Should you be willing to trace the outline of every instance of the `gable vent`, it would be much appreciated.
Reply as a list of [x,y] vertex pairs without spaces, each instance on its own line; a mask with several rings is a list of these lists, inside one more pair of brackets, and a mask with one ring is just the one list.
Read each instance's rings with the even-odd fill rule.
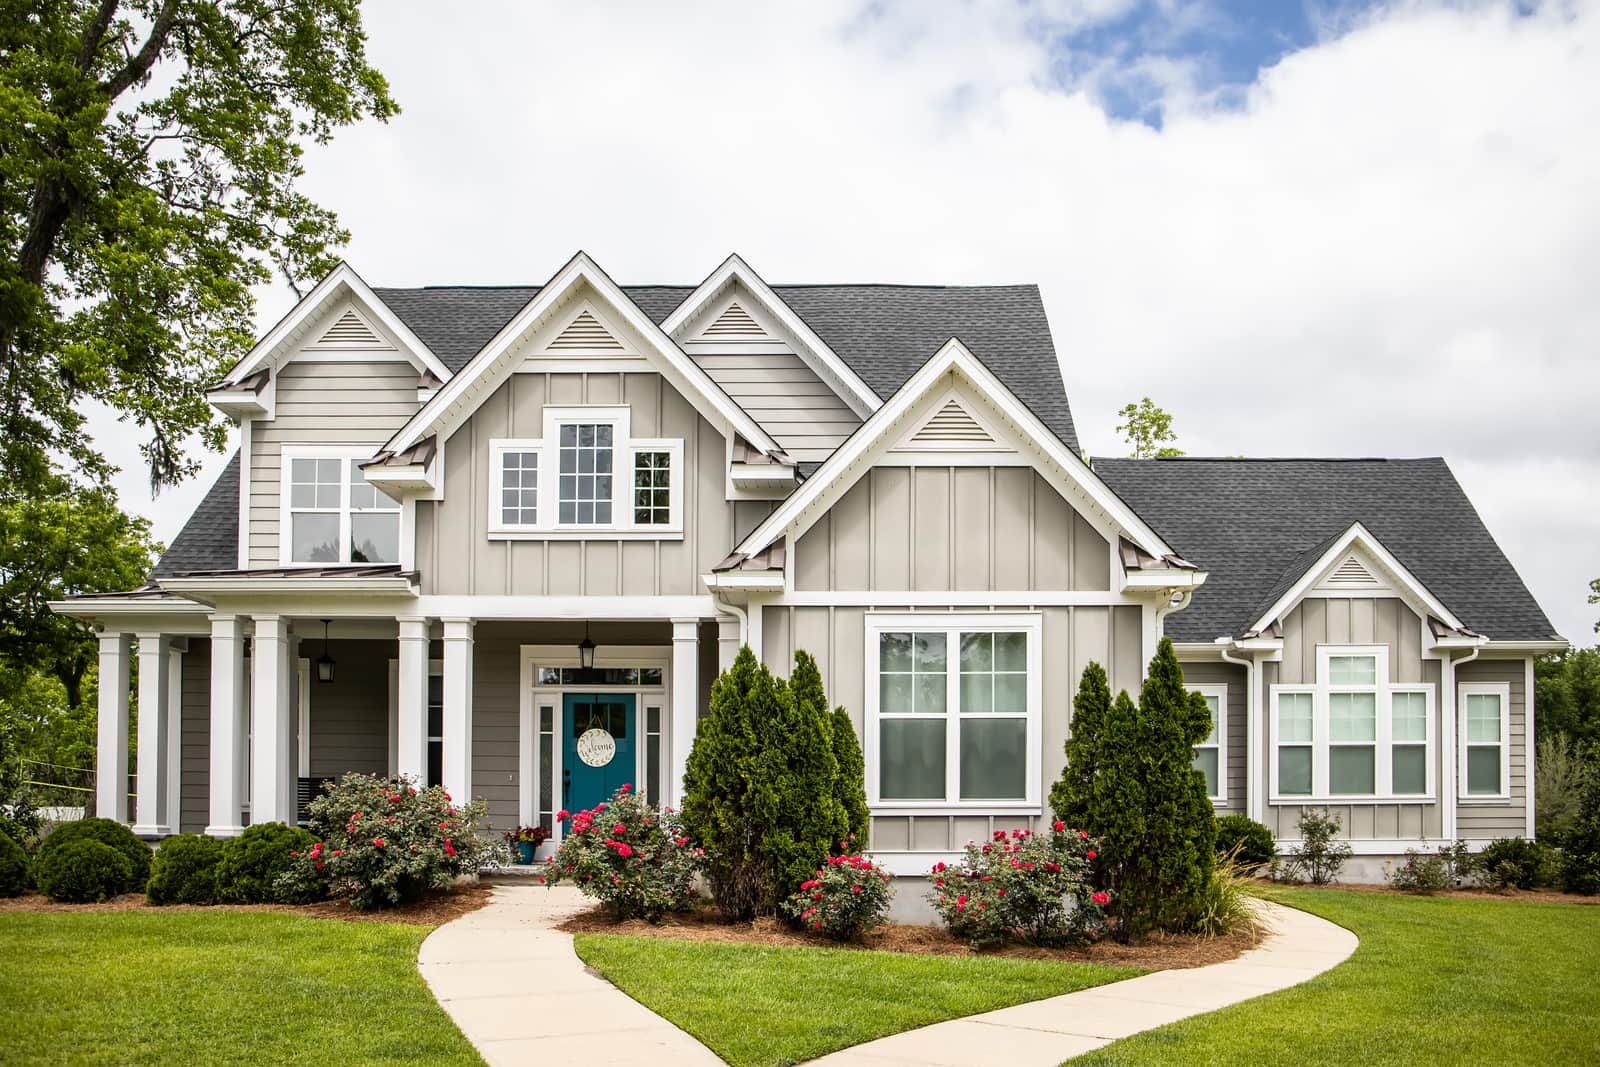
[[388,347],[366,322],[352,309],[347,309],[328,329],[317,342],[318,346],[339,347]]
[[550,350],[568,350],[575,349],[623,352],[624,346],[598,322],[589,310],[585,309],[549,345]]
[[768,334],[736,300],[728,306],[719,317],[703,331],[702,337],[709,340],[745,340],[768,339]]
[[915,444],[932,445],[989,444],[994,440],[958,402],[951,400],[927,422],[911,441]]
[[1339,564],[1329,576],[1327,580],[1328,584],[1351,585],[1368,585],[1375,586],[1380,584],[1377,578],[1354,556],[1349,556]]

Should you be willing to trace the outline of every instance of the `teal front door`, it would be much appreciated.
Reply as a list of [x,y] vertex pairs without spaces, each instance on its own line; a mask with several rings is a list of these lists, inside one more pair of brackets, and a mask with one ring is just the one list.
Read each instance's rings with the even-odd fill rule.
[[568,694],[563,697],[563,761],[562,806],[572,812],[593,808],[606,800],[623,784],[634,784],[636,764],[634,753],[635,719],[635,696],[631,694]]

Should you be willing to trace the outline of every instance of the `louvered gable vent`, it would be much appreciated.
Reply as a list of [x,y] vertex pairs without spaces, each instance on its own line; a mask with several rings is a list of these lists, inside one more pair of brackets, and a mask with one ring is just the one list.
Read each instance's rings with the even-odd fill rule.
[[327,329],[317,342],[318,347],[343,348],[371,348],[388,346],[364,320],[352,309],[346,309],[342,315]]
[[589,310],[585,308],[549,345],[549,350],[562,351],[578,350],[591,351],[624,352],[624,346],[604,328]]
[[912,440],[913,444],[929,446],[954,446],[993,443],[993,439],[959,403],[952,399],[930,419]]
[[1352,586],[1375,586],[1381,583],[1355,556],[1348,556],[1332,571],[1327,580],[1329,585]]
[[703,331],[701,339],[715,341],[746,340],[770,340],[769,336],[763,329],[738,302],[734,301]]

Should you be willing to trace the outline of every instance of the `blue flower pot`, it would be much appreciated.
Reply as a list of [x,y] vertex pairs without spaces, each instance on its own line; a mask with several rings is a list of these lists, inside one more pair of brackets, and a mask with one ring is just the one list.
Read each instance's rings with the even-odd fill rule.
[[517,856],[517,863],[523,865],[531,865],[534,861],[536,847],[533,842],[519,841],[515,845]]

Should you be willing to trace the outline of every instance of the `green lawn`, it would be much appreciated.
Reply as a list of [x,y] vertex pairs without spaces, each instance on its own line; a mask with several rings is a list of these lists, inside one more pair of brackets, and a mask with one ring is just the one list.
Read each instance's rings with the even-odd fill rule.
[[1331,890],[1270,890],[1270,896],[1356,931],[1362,942],[1350,961],[1301,986],[1128,1038],[1071,1064],[1314,1064],[1408,1065],[1600,1063],[1600,907],[1472,898],[1430,898]]
[[87,913],[9,913],[0,915],[0,1064],[388,1064],[393,1063],[478,1064],[482,1061],[432,997],[417,971],[415,954],[428,928],[376,922],[346,922],[267,913],[116,911]]
[[1007,958],[934,956],[837,949],[781,948],[652,937],[579,935],[575,942],[579,956],[631,996],[691,1033],[735,1067],[795,1064],[838,1049],[927,1024],[1091,987],[1142,973],[1135,969]]

